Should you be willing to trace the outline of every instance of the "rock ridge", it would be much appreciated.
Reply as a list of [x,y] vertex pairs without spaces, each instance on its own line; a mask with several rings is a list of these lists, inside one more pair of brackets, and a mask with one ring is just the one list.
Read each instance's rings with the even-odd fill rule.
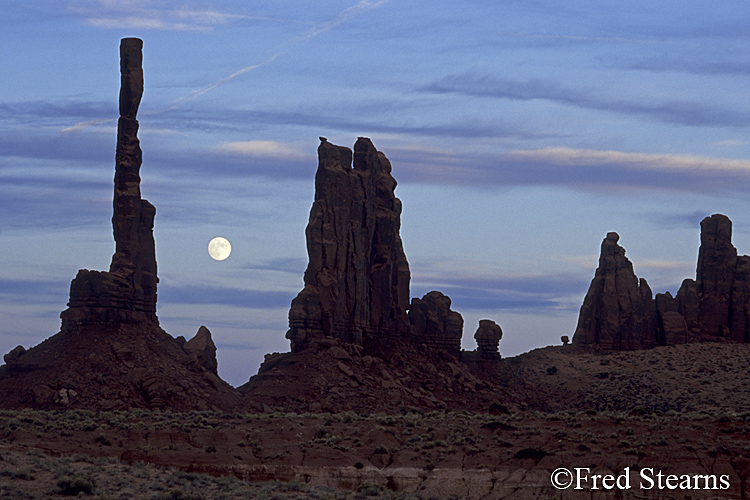
[[632,263],[626,258],[624,249],[617,244],[619,237],[616,233],[609,233],[603,242],[598,267],[580,311],[578,323],[573,339],[574,344],[580,346],[594,346],[598,349],[608,351],[628,350],[696,342],[750,342],[750,256],[739,256],[731,241],[732,224],[729,218],[721,214],[715,214],[701,220],[701,242],[696,270],[696,279],[685,279],[675,297],[668,292],[658,294],[654,297],[644,278],[638,279],[633,270]]

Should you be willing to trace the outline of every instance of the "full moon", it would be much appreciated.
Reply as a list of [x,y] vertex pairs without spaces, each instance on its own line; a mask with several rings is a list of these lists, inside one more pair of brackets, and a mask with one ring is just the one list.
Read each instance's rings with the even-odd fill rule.
[[231,246],[230,242],[226,239],[222,237],[215,237],[209,242],[208,247],[208,252],[211,258],[218,261],[222,261],[229,257],[231,253]]

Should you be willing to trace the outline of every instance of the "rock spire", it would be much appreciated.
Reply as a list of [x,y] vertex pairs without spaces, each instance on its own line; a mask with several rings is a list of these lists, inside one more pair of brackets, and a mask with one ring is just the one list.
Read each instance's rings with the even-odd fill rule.
[[131,408],[170,409],[176,411],[203,410],[236,410],[244,405],[236,391],[219,377],[215,346],[210,331],[203,326],[189,342],[182,337],[174,338],[159,327],[156,311],[157,271],[153,231],[155,208],[140,195],[141,151],[137,135],[138,130],[137,111],[143,91],[142,56],[142,40],[127,37],[120,44],[121,85],[114,185],[113,230],[116,246],[109,271],[80,270],[71,284],[68,308],[61,313],[62,325],[60,332],[28,350],[18,347],[5,356],[5,365],[0,366],[0,405],[4,408],[34,408],[41,409],[84,408],[91,410],[120,410]]
[[110,326],[125,323],[147,323],[157,325],[156,306],[157,271],[153,233],[155,207],[141,197],[139,174],[142,156],[137,134],[139,125],[136,116],[143,91],[142,50],[143,42],[136,38],[126,38],[121,41],[120,49],[121,83],[114,186],[114,197],[112,222],[116,249],[108,272],[81,270],[71,284],[68,308],[61,315],[64,330],[86,325]]
[[577,327],[572,342],[577,345],[594,345],[603,350],[630,350],[654,345],[653,328],[655,320],[655,311],[651,291],[645,279],[638,279],[633,270],[632,264],[625,255],[625,251],[618,243],[619,237],[618,233],[610,232],[602,242],[599,264],[581,308]]
[[294,353],[304,349],[312,342],[330,336],[345,342],[362,345],[367,352],[380,353],[391,343],[406,335],[409,329],[408,317],[410,272],[399,235],[401,203],[394,193],[396,182],[391,173],[391,165],[385,155],[377,150],[368,138],[358,138],[352,151],[345,147],[335,146],[322,137],[318,152],[319,162],[315,180],[315,197],[306,231],[309,262],[304,278],[305,287],[292,302],[287,335]]

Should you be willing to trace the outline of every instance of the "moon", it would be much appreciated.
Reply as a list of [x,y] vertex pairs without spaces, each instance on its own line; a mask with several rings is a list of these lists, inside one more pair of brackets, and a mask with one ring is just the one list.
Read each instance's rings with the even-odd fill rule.
[[209,242],[208,247],[208,252],[211,258],[218,261],[222,261],[228,258],[231,253],[231,245],[229,241],[225,238],[221,237],[215,237]]

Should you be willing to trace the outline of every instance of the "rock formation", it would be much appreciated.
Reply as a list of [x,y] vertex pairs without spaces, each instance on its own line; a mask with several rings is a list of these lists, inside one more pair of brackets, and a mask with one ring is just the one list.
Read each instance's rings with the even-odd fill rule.
[[148,201],[141,199],[139,174],[142,156],[137,134],[139,125],[136,116],[143,91],[142,40],[134,38],[122,39],[120,48],[121,68],[121,81],[115,174],[114,207],[112,222],[116,249],[108,272],[81,270],[71,284],[69,306],[61,315],[64,330],[96,326],[100,327],[129,323],[158,325],[156,314],[156,301],[157,273],[153,232],[155,209]]
[[461,348],[461,340],[463,329],[463,318],[459,313],[450,309],[451,301],[449,297],[438,291],[432,291],[424,295],[421,299],[413,298],[408,312],[408,316],[411,324],[411,331],[410,338],[416,344],[432,350],[444,350],[457,357]]
[[492,320],[483,319],[479,321],[479,326],[474,336],[478,346],[477,350],[481,357],[492,359],[499,358],[499,343],[503,335],[502,329]]
[[399,233],[400,227],[401,203],[394,193],[396,182],[391,173],[391,164],[382,152],[377,151],[369,139],[360,137],[355,144],[353,154],[349,148],[333,145],[322,137],[318,152],[319,162],[315,182],[315,197],[306,231],[309,264],[304,276],[305,287],[292,302],[289,314],[289,329],[286,336],[290,341],[293,354],[301,352],[328,337],[344,342],[361,346],[368,355],[384,355],[392,352],[397,344],[410,343],[433,352],[444,351],[456,359],[460,358],[463,320],[460,314],[451,309],[451,299],[438,291],[430,292],[420,299],[415,297],[409,304],[410,272]]
[[0,405],[4,408],[85,408],[91,410],[120,410],[135,407],[181,411],[243,409],[239,394],[217,376],[216,348],[207,329],[203,326],[192,340],[174,339],[159,327],[156,311],[157,270],[153,232],[155,208],[140,196],[141,152],[137,136],[138,126],[136,114],[143,90],[141,39],[128,38],[121,41],[121,86],[114,188],[113,230],[116,247],[109,272],[80,270],[72,283],[68,308],[61,313],[62,323],[60,332],[27,351],[19,346],[4,357],[6,364],[0,367]]
[[[685,342],[725,341],[748,342],[748,313],[750,309],[750,256],[737,256],[737,251],[731,242],[732,228],[731,221],[724,215],[716,214],[701,221],[701,242],[696,273],[696,280],[686,279],[672,302],[668,297],[661,300],[668,306],[670,311],[675,311],[682,316],[682,320],[671,315],[680,325],[684,320],[686,331]],[[672,322],[667,321],[664,328],[668,343],[668,325]]]
[[654,346],[653,329],[656,319],[651,291],[645,279],[638,279],[634,273],[632,264],[625,255],[625,251],[618,243],[619,235],[611,231],[602,242],[599,264],[581,308],[578,324],[572,342],[577,345],[595,345],[602,350],[628,350]]
[[584,301],[573,342],[578,345],[592,345],[603,350],[619,350],[697,342],[727,341],[750,343],[750,256],[737,256],[737,251],[731,242],[732,224],[725,215],[715,214],[701,221],[701,240],[695,280],[685,279],[675,297],[668,292],[659,294],[652,300],[650,290],[642,278],[639,286],[631,265],[624,256],[624,250],[616,244],[616,233],[610,233],[603,244],[599,268]]
[[305,349],[311,342],[330,336],[345,342],[362,345],[368,353],[376,353],[387,349],[388,345],[407,335],[409,330],[408,316],[410,272],[399,235],[401,202],[394,194],[396,182],[391,175],[391,165],[383,153],[377,151],[368,138],[358,138],[353,153],[349,148],[336,146],[322,138],[318,149],[319,163],[315,181],[315,197],[306,231],[309,264],[304,276],[305,287],[291,303],[288,335],[293,353]]
[[200,365],[213,374],[218,374],[218,363],[216,355],[217,349],[212,339],[211,333],[205,326],[201,326],[195,336],[182,346],[187,353],[194,355],[197,359]]

